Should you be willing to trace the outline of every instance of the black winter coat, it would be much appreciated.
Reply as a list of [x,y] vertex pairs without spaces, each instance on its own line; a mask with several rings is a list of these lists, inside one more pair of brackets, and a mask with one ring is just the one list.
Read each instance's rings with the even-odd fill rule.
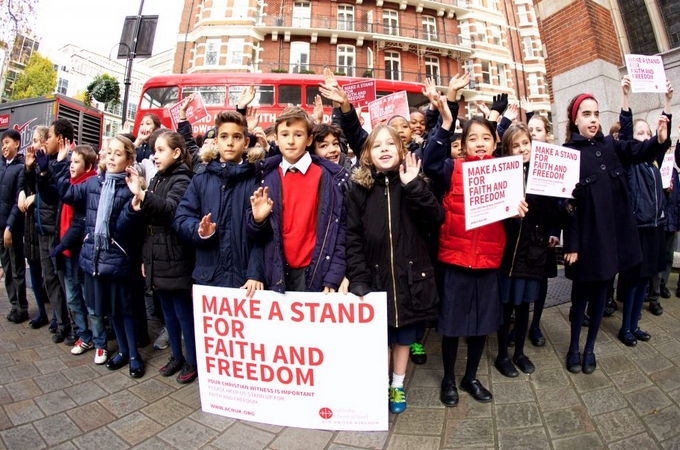
[[141,208],[146,221],[146,230],[142,254],[146,277],[147,286],[151,289],[172,290],[190,289],[192,284],[192,275],[195,259],[195,249],[185,241],[181,240],[172,225],[177,207],[190,183],[193,172],[182,162],[177,162],[163,172],[158,172],[152,179]]
[[[58,234],[59,210],[59,200],[58,196],[51,196],[45,199],[42,194],[38,194],[35,204],[36,212],[36,221],[38,233],[42,235],[53,235]],[[26,171],[26,183],[30,190],[34,192],[38,192],[38,179],[40,170],[36,162],[32,168]],[[57,159],[57,154],[49,155],[50,166],[53,167]],[[66,171],[68,174],[68,166]]]
[[577,263],[566,266],[565,274],[570,279],[580,281],[604,281],[613,279],[616,273],[623,272],[639,264],[642,258],[637,228],[629,198],[626,172],[622,163],[636,164],[665,151],[665,145],[659,144],[656,137],[644,142],[630,141],[617,141],[611,136],[605,136],[599,132],[591,141],[577,133],[573,133],[571,142],[564,146],[581,151],[580,168],[580,190],[573,215],[565,222],[564,233],[564,253],[578,253]]
[[436,320],[438,299],[433,267],[426,244],[428,233],[438,228],[444,222],[444,210],[421,177],[415,179],[406,185],[402,185],[398,172],[376,173],[360,167],[352,176],[354,183],[349,190],[347,204],[346,259],[351,293],[362,296],[371,291],[387,291],[388,326],[399,327]]
[[8,226],[12,229],[13,239],[21,239],[24,232],[24,216],[18,207],[18,198],[19,194],[24,188],[24,161],[22,155],[16,155],[12,162],[7,166],[4,158],[0,157],[0,231],[4,232],[5,228]]
[[[665,230],[668,232],[675,232],[680,231],[680,178],[677,169],[673,168],[672,184],[672,188],[671,192],[667,194],[666,211],[665,209],[666,217],[666,221]],[[675,150],[675,165],[678,166],[678,161],[680,161],[680,140],[678,140]]]

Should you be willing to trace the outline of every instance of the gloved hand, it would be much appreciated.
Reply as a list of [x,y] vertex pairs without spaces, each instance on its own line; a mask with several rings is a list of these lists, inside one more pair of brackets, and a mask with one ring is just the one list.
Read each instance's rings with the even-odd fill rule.
[[49,157],[45,151],[45,150],[41,149],[35,152],[35,159],[39,167],[39,169],[41,173],[46,172],[49,170]]
[[65,247],[60,243],[54,247],[49,256],[53,258],[62,253],[65,249]]
[[496,96],[493,96],[493,101],[492,105],[490,109],[493,111],[497,111],[501,116],[508,107],[508,94],[500,94]]
[[577,183],[574,188],[572,192],[572,195],[573,199],[568,199],[569,203],[573,206],[575,207],[579,205],[583,200],[585,196],[585,189],[583,185],[581,183]]

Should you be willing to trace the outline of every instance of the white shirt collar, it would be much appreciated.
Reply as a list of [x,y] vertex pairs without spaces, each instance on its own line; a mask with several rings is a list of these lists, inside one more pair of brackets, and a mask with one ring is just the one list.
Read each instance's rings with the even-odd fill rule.
[[284,157],[280,164],[284,177],[290,168],[294,166],[297,169],[305,175],[306,173],[312,163],[312,159],[308,151],[306,151],[300,160],[294,164],[290,164]]

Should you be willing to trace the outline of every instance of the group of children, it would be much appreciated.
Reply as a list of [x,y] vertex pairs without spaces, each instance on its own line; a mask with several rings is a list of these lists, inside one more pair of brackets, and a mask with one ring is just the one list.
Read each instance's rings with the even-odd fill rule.
[[[177,132],[160,129],[157,117],[146,117],[137,142],[120,135],[111,139],[96,171],[95,154],[88,146],[72,146],[73,130],[57,119],[48,130],[46,142],[36,141],[23,158],[16,153],[19,138],[10,131],[3,134],[0,223],[5,231],[2,259],[12,310],[7,320],[19,323],[27,319],[22,246],[24,221],[30,229],[32,204],[40,257],[28,257],[32,276],[34,262],[42,263],[42,279],[32,286],[46,289],[57,317],[56,343],[68,334],[72,318],[78,333],[71,353],[79,354],[95,347],[95,362],[114,370],[129,364],[131,377],[142,377],[145,369],[138,348],[145,340],[144,286],[161,305],[172,354],[159,373],[167,377],[179,372],[178,383],[192,382],[197,375],[190,283],[245,289],[249,297],[257,290],[353,293],[361,297],[373,291],[386,291],[390,356],[389,408],[395,415],[407,409],[404,382],[410,351],[414,361],[424,362],[421,343],[426,327],[434,325],[442,338],[443,374],[439,399],[447,406],[455,406],[459,399],[454,370],[461,336],[467,343],[466,369],[459,386],[479,402],[489,402],[493,396],[476,377],[488,334],[498,333],[497,370],[510,378],[537,370],[523,350],[527,334],[534,346],[546,345],[539,325],[547,291],[547,278],[557,275],[553,249],[563,229],[567,276],[573,280],[571,321],[572,337],[566,360],[569,371],[591,373],[595,370],[594,343],[603,313],[607,286],[619,272],[632,284],[625,296],[624,323],[619,338],[648,340],[650,336],[637,328],[641,288],[652,276],[640,268],[641,256],[661,233],[643,233],[644,224],[636,223],[629,191],[630,168],[657,159],[669,146],[667,118],[659,119],[656,136],[641,142],[605,137],[600,130],[597,102],[590,94],[576,97],[570,106],[566,146],[581,150],[581,179],[570,200],[528,195],[518,204],[516,217],[466,231],[462,162],[522,154],[526,181],[532,140],[550,140],[550,123],[536,114],[527,124],[517,123],[518,109],[503,96],[496,97],[488,115],[471,117],[457,133],[457,91],[469,84],[470,74],[453,77],[443,98],[429,82],[423,93],[431,100],[427,111],[414,110],[409,118],[397,116],[367,132],[360,126],[356,111],[329,71],[320,94],[334,102],[333,125],[318,124],[300,107],[287,107],[274,123],[274,141],[263,140],[263,130],[249,129],[243,108],[254,99],[254,88],[244,90],[237,110],[218,113],[214,129],[199,151],[186,118],[186,98]],[[63,275],[67,309],[52,299],[49,270]],[[118,353],[108,358],[104,318],[109,315],[118,343]],[[588,304],[591,324],[583,354],[579,350],[580,330]],[[30,324],[35,329],[49,322],[36,290],[39,314]],[[45,230],[43,204],[54,209],[53,230]],[[346,145],[357,154],[354,163],[341,148]],[[510,359],[507,347],[514,333],[514,355]],[[529,305],[534,304],[533,322],[529,325]],[[150,166],[155,173],[144,182]]]

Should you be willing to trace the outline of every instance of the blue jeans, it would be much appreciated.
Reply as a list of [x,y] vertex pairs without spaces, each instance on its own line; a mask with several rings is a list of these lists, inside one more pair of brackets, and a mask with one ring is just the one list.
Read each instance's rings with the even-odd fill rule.
[[77,337],[85,343],[91,342],[93,338],[92,332],[88,326],[88,313],[83,295],[84,289],[84,282],[82,276],[78,267],[73,264],[70,257],[65,257],[65,274],[64,281],[67,304],[71,312],[72,318],[77,328]]
[[183,333],[186,349],[186,361],[195,367],[196,365],[196,353],[194,329],[192,292],[189,290],[180,290],[176,291],[164,290],[155,291],[160,299],[165,321],[165,325],[168,333],[172,354],[176,358],[182,358],[182,351],[181,336]]

